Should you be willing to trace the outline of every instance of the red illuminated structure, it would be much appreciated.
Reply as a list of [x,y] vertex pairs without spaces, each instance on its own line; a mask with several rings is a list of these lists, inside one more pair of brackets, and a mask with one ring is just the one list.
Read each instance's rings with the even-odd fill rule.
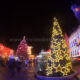
[[50,53],[50,49],[46,50],[48,51],[44,51]]
[[64,36],[66,43],[68,49],[68,53],[69,51],[70,53],[69,48],[70,50],[69,45],[69,41],[67,33],[65,33]]
[[14,51],[14,50],[11,49],[6,47],[7,46],[3,46],[1,43],[0,46],[0,56],[5,57],[3,58],[8,57],[11,55],[13,55]]
[[23,39],[18,46],[18,47],[16,51],[16,56],[18,56],[21,60],[25,60],[23,59],[28,58],[28,46],[24,35]]

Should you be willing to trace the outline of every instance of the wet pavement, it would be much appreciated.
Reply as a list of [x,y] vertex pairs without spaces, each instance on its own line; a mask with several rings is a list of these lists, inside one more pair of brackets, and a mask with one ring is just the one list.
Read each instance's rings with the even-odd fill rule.
[[0,67],[0,80],[36,80],[35,75],[35,68],[31,66],[30,68],[30,65],[27,69],[27,70],[22,69],[21,72],[19,72],[15,71],[15,76],[11,77],[9,71],[4,67]]
[[[11,78],[10,73],[6,68],[7,67],[0,67],[0,80],[36,80],[35,75],[36,70],[34,66],[35,65],[31,66],[28,66],[26,71],[23,66],[22,70],[21,68],[21,72],[17,72],[17,70],[15,70],[15,76],[12,76]],[[74,72],[79,69],[80,69],[80,63],[76,62],[74,63],[77,63],[73,65],[73,70]]]

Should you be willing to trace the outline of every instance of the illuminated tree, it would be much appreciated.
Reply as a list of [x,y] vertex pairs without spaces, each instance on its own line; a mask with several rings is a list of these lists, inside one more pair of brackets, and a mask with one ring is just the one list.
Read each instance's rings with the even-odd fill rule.
[[58,23],[57,19],[55,17],[54,19],[53,28],[51,42],[50,50],[50,54],[48,58],[47,66],[46,71],[46,76],[59,77],[66,76],[72,73],[72,67],[69,54],[68,55],[68,51],[64,37],[62,33],[62,31],[59,24]]
[[68,52],[70,52],[69,49],[69,41],[67,33],[65,33],[64,36],[66,43],[68,50]]
[[17,49],[16,54],[17,56],[21,58],[22,57],[23,58],[27,58],[28,56],[27,52],[28,46],[25,39],[25,36],[24,36],[22,41],[20,43]]

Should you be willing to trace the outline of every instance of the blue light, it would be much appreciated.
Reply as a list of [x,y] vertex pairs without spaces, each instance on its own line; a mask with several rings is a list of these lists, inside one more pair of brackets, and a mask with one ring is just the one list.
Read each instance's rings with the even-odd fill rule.
[[77,19],[79,19],[80,17],[80,6],[79,6],[75,4],[71,6],[71,9],[74,13]]

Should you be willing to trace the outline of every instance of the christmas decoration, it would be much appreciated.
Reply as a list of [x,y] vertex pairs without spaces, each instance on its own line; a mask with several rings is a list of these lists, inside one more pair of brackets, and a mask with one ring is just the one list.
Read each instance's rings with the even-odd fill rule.
[[43,48],[37,57],[37,70],[39,75],[45,75],[45,71],[47,64],[46,66],[47,61],[46,61],[49,54],[49,52],[45,51],[44,52]]
[[39,64],[40,66],[40,71],[38,72],[41,72],[44,76],[45,74],[45,70],[47,65],[45,64],[47,63],[46,58],[47,58],[45,54],[43,54]]
[[68,49],[68,53],[70,53],[69,48],[70,50],[69,45],[69,41],[67,33],[65,33],[64,36],[66,43]]
[[9,57],[9,56],[14,54],[14,50],[13,50],[9,48],[8,48],[2,44],[0,44],[0,54],[3,58],[8,57]]
[[46,72],[46,76],[55,77],[60,77],[67,76],[72,73],[72,67],[69,54],[68,55],[68,50],[66,44],[66,42],[62,33],[62,31],[59,24],[58,23],[57,19],[55,17],[54,19],[53,28],[51,42],[50,50],[50,54],[48,58]]
[[25,36],[24,36],[22,41],[20,43],[17,49],[16,54],[17,56],[24,59],[28,57],[27,51],[28,47],[27,42],[26,44]]
[[80,5],[79,5],[75,3],[76,4],[71,5],[71,10],[74,12],[75,16],[77,19],[80,25]]
[[67,33],[64,34],[64,35],[67,47],[69,48],[69,41]]

